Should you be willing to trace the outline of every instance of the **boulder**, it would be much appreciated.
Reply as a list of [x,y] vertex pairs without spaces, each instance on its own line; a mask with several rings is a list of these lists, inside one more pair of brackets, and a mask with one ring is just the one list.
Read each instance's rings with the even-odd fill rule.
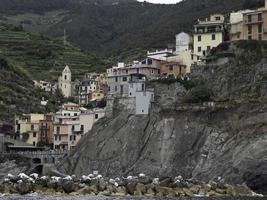
[[33,188],[32,184],[23,182],[19,182],[16,186],[16,188],[19,193],[19,194],[24,195],[30,193],[33,189]]
[[91,185],[93,186],[87,186],[79,190],[78,189],[78,193],[82,194],[83,195],[89,195],[87,194],[93,195],[97,195],[98,193],[98,189],[96,185]]
[[134,195],[137,196],[142,196],[145,192],[146,194],[146,186],[145,185],[141,183],[137,183],[135,188]]
[[105,190],[106,190],[107,184],[107,183],[104,179],[100,179],[98,182],[98,190],[101,192]]
[[136,185],[138,184],[134,182],[131,182],[126,185],[127,193],[133,195],[134,195]]
[[62,186],[63,189],[65,193],[69,194],[70,193],[75,192],[77,188],[74,182],[72,181],[63,181]]
[[195,194],[198,194],[200,190],[201,186],[197,185],[193,185],[193,186],[189,188],[190,191]]
[[185,196],[192,197],[194,196],[194,194],[191,190],[190,192],[190,189],[186,188],[183,188],[183,193],[184,191]]
[[166,178],[165,178],[161,180],[160,181],[159,185],[163,187],[170,187],[171,184],[173,184],[173,179],[169,177],[168,177]]
[[243,185],[236,185],[238,186],[234,186],[232,191],[232,195],[235,196],[252,196],[253,194],[252,192],[247,186]]

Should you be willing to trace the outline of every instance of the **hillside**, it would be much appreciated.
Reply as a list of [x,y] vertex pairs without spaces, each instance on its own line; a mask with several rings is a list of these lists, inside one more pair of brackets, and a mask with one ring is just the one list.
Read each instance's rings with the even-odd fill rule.
[[63,69],[65,65],[69,65],[76,78],[80,74],[90,71],[104,71],[106,67],[109,63],[105,60],[99,57],[89,54],[77,47],[70,44],[64,45],[62,40],[51,39],[47,37],[37,34],[33,34],[22,30],[22,27],[17,27],[4,25],[0,25],[0,55],[4,58],[8,60],[10,64],[24,69],[32,79],[38,79],[57,80],[58,75]]
[[[1,57],[0,60],[0,121],[13,123],[12,119],[13,119],[15,114],[18,114],[32,112],[40,112],[44,113],[47,112],[56,111],[58,107],[63,100],[63,98],[59,95],[52,96],[34,87],[31,78],[27,74],[24,69],[18,67],[11,64],[5,59]],[[50,102],[47,107],[40,106],[40,103],[43,97]]]
[[[221,176],[227,183],[234,183],[241,184],[245,182],[248,186],[257,191],[266,193],[267,179],[266,167],[267,151],[266,119],[267,109],[267,84],[266,80],[267,74],[267,44],[262,42],[247,42],[241,41],[232,46],[230,50],[235,53],[235,58],[225,65],[196,66],[193,70],[190,81],[180,81],[180,83],[168,83],[154,82],[150,85],[155,88],[155,99],[149,115],[132,115],[131,110],[127,110],[127,105],[119,104],[119,100],[114,99],[113,118],[102,118],[77,146],[70,156],[57,166],[63,173],[81,175],[90,173],[94,170],[98,170],[101,174],[111,177],[134,175],[142,173],[156,177],[176,176],[181,175],[187,178],[194,178],[205,181],[214,180]],[[202,105],[201,101],[214,101],[214,105]]]
[[174,44],[174,35],[181,31],[186,31],[190,32],[193,24],[197,18],[205,17],[212,13],[224,13],[244,8],[250,8],[262,4],[264,0],[185,0],[175,5],[161,5],[145,3],[141,3],[134,0],[46,0],[42,1],[36,0],[0,0],[0,16],[2,21],[18,25],[22,24],[25,29],[34,32],[39,32],[45,35],[62,38],[65,28],[68,38],[68,40],[91,52],[106,56],[116,56],[120,58],[131,58],[132,56],[139,57],[148,49],[163,48],[170,44]]

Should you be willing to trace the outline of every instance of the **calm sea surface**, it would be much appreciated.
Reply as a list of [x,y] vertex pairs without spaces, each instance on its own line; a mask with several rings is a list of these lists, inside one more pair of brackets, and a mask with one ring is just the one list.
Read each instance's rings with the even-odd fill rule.
[[239,197],[241,198],[235,197],[213,198],[201,197],[203,198],[198,197],[190,198],[191,197],[185,198],[165,198],[167,197],[159,198],[137,197],[118,197],[120,198],[114,197],[109,197],[89,196],[43,196],[32,194],[34,195],[16,196],[17,195],[12,196],[0,197],[1,200],[125,200],[123,199],[130,200],[252,200],[258,200],[267,199],[267,197],[263,198],[249,198]]

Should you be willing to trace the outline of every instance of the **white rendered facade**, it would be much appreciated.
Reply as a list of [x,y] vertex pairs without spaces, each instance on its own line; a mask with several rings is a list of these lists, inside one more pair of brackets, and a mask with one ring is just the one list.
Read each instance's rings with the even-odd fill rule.
[[204,20],[198,20],[198,22],[194,27],[193,44],[194,42],[193,53],[193,61],[197,61],[206,56],[212,48],[216,47],[221,43],[223,42],[224,30],[224,16],[220,14],[216,14],[218,15],[212,15]]

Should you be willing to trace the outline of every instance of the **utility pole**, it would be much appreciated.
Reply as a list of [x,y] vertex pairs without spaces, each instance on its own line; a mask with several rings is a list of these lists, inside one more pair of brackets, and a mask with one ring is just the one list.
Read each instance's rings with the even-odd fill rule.
[[65,47],[67,43],[67,39],[66,30],[64,27],[64,30],[63,43]]

